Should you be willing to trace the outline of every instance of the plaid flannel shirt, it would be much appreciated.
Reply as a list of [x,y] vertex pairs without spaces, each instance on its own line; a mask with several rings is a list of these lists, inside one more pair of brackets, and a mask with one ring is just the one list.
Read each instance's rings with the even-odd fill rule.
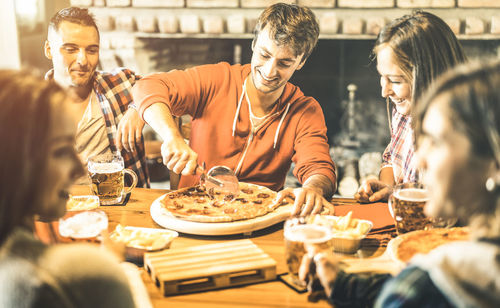
[[[117,128],[119,122],[133,101],[131,94],[131,88],[140,77],[130,70],[123,68],[118,68],[110,72],[104,72],[96,71],[95,75],[93,88],[99,101],[104,118],[111,151],[116,153],[117,149],[115,143]],[[150,187],[149,175],[146,164],[144,142],[141,136],[141,141],[136,144],[136,152],[121,151],[126,168],[130,168],[137,174],[138,178],[137,187]],[[51,79],[53,76],[53,69],[46,74],[46,79]]]
[[417,179],[417,170],[416,159],[414,153],[414,133],[411,124],[411,116],[400,114],[393,108],[391,126],[391,140],[389,144],[386,148],[383,154],[383,159],[382,168],[387,167],[392,167],[395,181],[397,184],[405,182],[415,182]]

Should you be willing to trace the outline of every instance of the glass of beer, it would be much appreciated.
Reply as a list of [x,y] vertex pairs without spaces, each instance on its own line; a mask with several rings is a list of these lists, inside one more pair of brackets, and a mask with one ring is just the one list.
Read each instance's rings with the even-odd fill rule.
[[427,190],[423,184],[417,183],[404,183],[395,186],[392,194],[389,198],[388,203],[389,210],[395,221],[396,230],[398,234],[403,234],[411,231],[428,229],[433,227],[433,221],[424,214],[424,207],[428,199],[428,195]]
[[298,276],[299,268],[303,257],[306,252],[306,246],[315,246],[318,251],[325,250],[332,251],[331,240],[332,236],[330,228],[326,226],[316,224],[308,223],[307,218],[301,217],[296,217],[286,220],[284,227],[285,249],[285,255],[288,271],[291,276],[293,283],[301,287],[305,287],[305,283],[301,281]]
[[[128,193],[136,186],[138,178],[134,171],[124,168],[124,161],[122,156],[118,154],[103,154],[89,158],[88,165],[88,171],[91,182],[92,193],[99,197],[101,205],[109,205],[120,204]],[[129,187],[125,187],[124,178],[126,173],[133,178],[132,185]]]

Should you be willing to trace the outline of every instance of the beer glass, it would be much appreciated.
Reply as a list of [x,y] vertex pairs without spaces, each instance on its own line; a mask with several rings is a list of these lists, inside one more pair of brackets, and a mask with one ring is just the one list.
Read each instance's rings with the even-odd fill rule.
[[[101,205],[109,205],[120,204],[128,193],[136,186],[138,178],[134,171],[124,168],[124,164],[123,157],[118,154],[103,154],[89,158],[88,165],[88,171],[91,182],[92,193],[99,197]],[[125,174],[130,175],[133,179],[132,185],[127,188],[124,185],[124,178]]]
[[318,250],[332,250],[331,237],[332,239],[331,230],[329,227],[316,224],[307,223],[307,218],[301,217],[287,219],[284,226],[285,250],[285,256],[288,270],[294,284],[301,287],[305,287],[305,283],[299,280],[298,274],[300,265],[303,257],[306,252],[306,245],[311,246],[316,246]]
[[389,198],[388,203],[389,210],[395,221],[396,230],[398,234],[403,234],[411,231],[428,229],[433,227],[433,221],[424,214],[424,207],[428,199],[427,190],[423,184],[417,183],[404,183],[395,186],[392,194]]

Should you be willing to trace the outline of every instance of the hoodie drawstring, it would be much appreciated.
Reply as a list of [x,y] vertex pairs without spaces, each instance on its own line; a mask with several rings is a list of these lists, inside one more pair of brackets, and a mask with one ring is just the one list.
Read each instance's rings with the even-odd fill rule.
[[242,87],[242,93],[239,100],[236,112],[234,117],[232,129],[232,134],[233,138],[235,136],[235,132],[237,120],[241,107],[243,98],[245,93],[246,93],[245,88],[246,90],[246,78],[245,80]]
[[[234,138],[235,134],[236,126],[238,116],[240,112],[243,98],[246,94],[246,83],[247,79],[245,79],[245,80],[242,87],[242,93],[239,99],[233,122],[232,131],[232,135]],[[283,122],[288,112],[290,107],[290,103],[288,103],[284,112],[280,120],[276,131],[275,134],[273,145],[273,149],[276,149],[277,144],[280,130]]]
[[290,104],[291,103],[288,103],[284,113],[283,114],[278,125],[275,135],[274,139],[273,148],[274,149],[276,149],[276,147],[280,130],[282,124],[289,110]]

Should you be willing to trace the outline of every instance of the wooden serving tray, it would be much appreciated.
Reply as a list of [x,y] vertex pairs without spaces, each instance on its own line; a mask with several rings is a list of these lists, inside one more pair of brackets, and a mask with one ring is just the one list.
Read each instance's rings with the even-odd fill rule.
[[270,257],[250,240],[246,239],[221,243],[174,249],[144,254],[144,267],[165,296],[229,287],[272,280],[276,279],[276,261]]

